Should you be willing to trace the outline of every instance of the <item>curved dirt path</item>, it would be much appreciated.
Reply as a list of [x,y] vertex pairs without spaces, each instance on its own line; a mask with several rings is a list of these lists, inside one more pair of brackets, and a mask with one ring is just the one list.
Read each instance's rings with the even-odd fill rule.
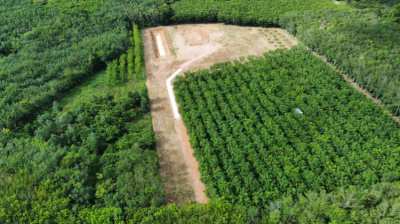
[[[146,40],[151,39],[152,43],[145,41],[145,48],[158,48],[148,51],[154,53],[158,59],[166,64],[160,63],[156,68],[148,69],[148,79],[147,83],[151,105],[153,124],[157,139],[157,146],[160,159],[160,172],[165,184],[166,196],[168,202],[184,203],[194,201],[201,203],[207,203],[208,199],[205,186],[201,180],[201,176],[199,170],[199,165],[194,155],[194,152],[190,144],[188,134],[183,122],[179,114],[173,90],[173,82],[176,77],[195,63],[208,56],[211,53],[206,53],[182,64],[170,62],[168,57],[172,55],[167,45],[167,40],[162,31],[158,31],[151,37],[149,33]],[[168,74],[169,69],[164,69],[164,65],[173,66],[171,67],[180,66],[174,74]]]
[[199,203],[208,203],[208,198],[206,194],[206,189],[204,184],[201,180],[201,177],[199,169],[199,165],[194,155],[194,151],[191,146],[187,130],[182,119],[181,118],[173,89],[173,83],[176,77],[192,66],[196,63],[216,52],[218,48],[216,48],[185,63],[181,65],[179,69],[174,73],[166,80],[166,84],[168,93],[169,100],[175,121],[175,130],[177,133],[181,143],[181,147],[183,156],[186,166],[188,177],[191,183],[193,189],[194,197],[195,201]]

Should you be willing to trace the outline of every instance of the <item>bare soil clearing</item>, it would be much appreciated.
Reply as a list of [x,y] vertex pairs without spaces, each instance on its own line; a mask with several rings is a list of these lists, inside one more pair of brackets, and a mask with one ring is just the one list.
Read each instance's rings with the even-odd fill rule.
[[268,51],[295,46],[298,42],[284,30],[276,28],[263,28],[243,27],[219,24],[198,24],[194,25],[183,25],[151,28],[144,31],[146,67],[148,78],[147,83],[151,104],[152,118],[157,140],[157,148],[160,159],[160,170],[165,186],[167,200],[171,202],[182,203],[194,201],[201,203],[207,203],[208,201],[199,171],[199,166],[190,143],[187,131],[182,120],[174,118],[167,89],[166,82],[169,77],[178,70],[182,71],[195,70],[209,67],[216,63],[224,62],[252,55],[259,56]]

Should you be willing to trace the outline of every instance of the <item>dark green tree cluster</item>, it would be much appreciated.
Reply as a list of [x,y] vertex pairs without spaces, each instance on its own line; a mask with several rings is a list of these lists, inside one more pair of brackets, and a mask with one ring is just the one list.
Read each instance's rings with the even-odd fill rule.
[[118,59],[114,60],[107,65],[107,75],[109,84],[113,85],[127,82],[128,80],[133,79],[137,81],[141,81],[145,79],[144,71],[143,46],[140,28],[135,24],[132,31],[131,46],[128,50],[126,54],[122,54]]
[[400,24],[400,3],[397,4],[391,8],[390,12],[390,16],[392,20]]
[[272,53],[260,59],[252,59],[247,63],[221,64],[210,70],[189,74],[177,81],[175,86],[181,111],[190,134],[190,140],[200,164],[200,168],[210,196],[214,198],[222,197],[232,202],[259,207],[268,205],[269,201],[280,198],[284,195],[296,196],[311,190],[316,191],[323,189],[329,192],[339,187],[353,185],[366,188],[381,181],[393,181],[400,180],[400,130],[398,124],[378,107],[344,81],[333,69],[304,49],[299,48],[288,51]]
[[309,192],[303,195],[298,199],[288,197],[269,203],[267,209],[260,211],[252,208],[229,204],[220,201],[214,202],[208,205],[191,205],[180,207],[172,205],[156,209],[141,209],[131,218],[129,223],[151,224],[184,224],[188,223],[197,224],[211,223],[220,224],[236,224],[251,223],[274,224],[308,224],[312,223],[325,224],[339,223],[343,224],[368,223],[400,223],[400,216],[397,211],[400,205],[400,187],[399,183],[382,183],[373,186],[366,190],[354,187],[339,190],[328,194],[324,192],[317,193],[313,192]]
[[34,114],[46,107],[50,107],[53,101],[61,97],[72,88],[76,86],[92,74],[102,69],[109,60],[124,52],[129,47],[130,31],[129,27],[134,23],[141,26],[157,24],[169,20],[164,17],[170,14],[163,0],[143,0],[137,1],[121,0],[87,1],[79,0],[69,1],[65,0],[57,1],[38,1],[24,0],[13,1],[1,0],[0,6],[0,128],[16,128],[19,124],[29,122]]
[[353,6],[360,8],[387,8],[392,6],[399,2],[399,0],[340,0],[340,1],[349,3],[350,4]]
[[127,54],[127,63],[128,63],[127,67],[128,79],[130,78],[134,78],[135,70],[135,68],[134,63],[135,59],[134,44],[132,40],[132,47],[129,48]]
[[155,149],[155,141],[150,117],[147,108],[142,105],[148,103],[147,96],[137,92],[133,92],[126,96],[117,99],[109,95],[94,98],[71,111],[62,111],[55,105],[52,110],[41,115],[37,120],[26,127],[26,133],[9,141],[0,143],[0,171],[1,175],[0,186],[0,223],[57,223],[64,222],[85,209],[98,208],[99,213],[103,209],[114,208],[124,214],[135,209],[162,205],[164,201],[163,196],[163,188],[158,174],[159,170],[158,159]]
[[174,15],[172,18],[173,22],[181,23],[194,22],[221,22],[244,25],[273,26],[277,25],[281,16],[289,12],[300,12],[312,10],[331,9],[340,8],[340,6],[336,6],[332,1],[328,0],[274,0],[272,1],[262,0],[191,0],[180,0],[173,3]]
[[134,25],[133,30],[133,36],[134,56],[134,60],[135,58],[134,65],[135,69],[134,70],[136,75],[138,79],[143,80],[145,79],[144,72],[144,63],[143,54],[144,56],[143,49],[143,44],[140,30],[138,26],[136,25]]
[[127,68],[128,69],[127,65],[128,63],[126,54],[122,54],[119,58],[112,61],[108,63],[106,71],[109,85],[115,85],[125,83],[129,80],[128,72]]

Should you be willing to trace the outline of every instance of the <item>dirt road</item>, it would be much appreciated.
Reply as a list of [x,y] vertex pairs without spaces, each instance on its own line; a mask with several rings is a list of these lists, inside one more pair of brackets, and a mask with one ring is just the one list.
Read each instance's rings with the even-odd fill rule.
[[146,67],[148,78],[147,83],[151,105],[152,118],[157,140],[157,148],[160,160],[160,172],[164,182],[168,202],[183,203],[193,201],[200,203],[207,203],[208,199],[205,190],[205,186],[202,182],[198,163],[194,155],[184,123],[176,114],[177,110],[174,106],[173,93],[168,94],[167,81],[173,74],[182,75],[185,71],[209,67],[214,64],[252,55],[261,55],[266,52],[280,48],[289,48],[297,44],[296,40],[291,37],[286,31],[275,28],[254,28],[234,26],[219,24],[195,25],[184,25],[152,28],[144,31]]

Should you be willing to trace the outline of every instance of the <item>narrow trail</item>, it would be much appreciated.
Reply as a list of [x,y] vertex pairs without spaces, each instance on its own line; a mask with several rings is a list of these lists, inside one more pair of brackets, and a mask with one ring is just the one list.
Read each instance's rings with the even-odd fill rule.
[[[151,110],[153,122],[153,127],[156,134],[157,142],[157,146],[160,162],[160,173],[165,185],[166,196],[168,202],[185,203],[193,201],[200,203],[207,203],[208,199],[205,186],[202,182],[199,170],[199,166],[190,143],[187,131],[182,119],[180,117],[173,90],[173,82],[176,77],[191,67],[192,65],[211,54],[212,52],[202,55],[186,62],[179,63],[175,63],[170,58],[172,53],[166,45],[166,39],[161,32],[157,32],[153,37],[153,43],[146,41],[145,46],[149,48],[157,48],[150,52],[157,52],[158,59],[164,63],[159,63],[156,67],[152,64],[147,65],[147,70],[149,71],[147,84],[151,103]],[[171,66],[176,67],[176,72],[172,74],[168,72]],[[144,38],[148,40],[152,38]]]
[[174,73],[166,80],[166,84],[171,108],[175,122],[175,129],[181,142],[181,146],[182,152],[186,166],[193,190],[194,194],[195,201],[199,203],[208,203],[208,198],[206,194],[206,189],[204,184],[201,180],[201,175],[199,169],[199,164],[194,155],[194,151],[190,143],[188,132],[180,115],[173,88],[173,83],[176,77],[178,76],[197,62],[201,61],[201,59],[205,58],[216,52],[218,48],[197,57],[181,65],[178,70]]

